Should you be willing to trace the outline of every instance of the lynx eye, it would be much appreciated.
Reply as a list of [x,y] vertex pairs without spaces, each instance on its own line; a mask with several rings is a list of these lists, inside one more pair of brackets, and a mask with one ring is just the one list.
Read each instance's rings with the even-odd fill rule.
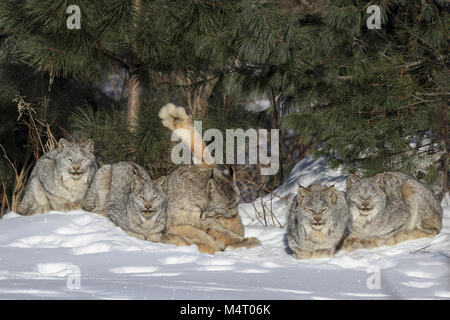
[[70,158],[67,159],[71,162],[74,161]]
[[323,208],[321,212],[324,213],[328,211],[328,208]]
[[140,199],[145,200],[144,197],[145,196],[139,196]]

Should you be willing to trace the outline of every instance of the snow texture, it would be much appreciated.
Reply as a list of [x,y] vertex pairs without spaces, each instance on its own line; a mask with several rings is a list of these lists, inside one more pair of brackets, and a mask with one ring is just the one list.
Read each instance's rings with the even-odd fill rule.
[[[195,246],[185,247],[142,241],[128,235],[104,217],[84,211],[54,212],[25,217],[9,212],[0,222],[0,299],[246,299],[450,299],[450,196],[443,201],[444,212],[444,228],[436,238],[407,241],[392,247],[385,247],[369,250],[363,249],[352,252],[340,252],[331,259],[297,260],[290,255],[285,241],[285,229],[274,226],[265,227],[251,217],[252,213],[248,204],[241,205],[241,214],[245,217],[246,235],[258,237],[262,242],[262,246],[249,249],[229,250],[213,255],[199,253]],[[340,189],[345,189],[345,178],[337,172],[327,170],[322,161],[306,158],[296,166],[284,185],[276,191],[284,195],[292,193],[297,183],[306,186],[314,182],[333,184]],[[284,221],[283,206],[279,202],[275,211],[279,219]]]

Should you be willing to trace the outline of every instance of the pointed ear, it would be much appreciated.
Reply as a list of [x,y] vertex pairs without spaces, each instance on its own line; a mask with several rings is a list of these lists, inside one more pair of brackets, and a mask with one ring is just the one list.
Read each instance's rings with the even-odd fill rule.
[[382,189],[384,188],[384,180],[382,175],[379,174],[374,177],[374,178],[376,182],[377,182],[379,187]]
[[336,190],[333,185],[322,191],[321,193],[329,196],[332,204],[336,204],[337,198]]
[[166,176],[161,176],[161,177],[155,180],[154,183],[155,186],[165,193],[167,192],[167,187],[168,185]]
[[135,174],[134,173],[131,180],[131,184],[130,186],[131,192],[135,192],[137,190],[141,188],[141,187],[144,183],[144,179],[143,179],[139,176]]
[[210,178],[207,183],[207,184],[206,188],[208,193],[214,193],[216,190],[216,181],[215,183],[214,179]]
[[80,146],[85,149],[92,153],[94,152],[94,140],[89,138],[80,143]]
[[64,138],[61,138],[59,141],[58,147],[58,151],[61,152],[66,148],[72,145],[73,144]]
[[299,185],[299,187],[297,191],[297,200],[299,205],[301,205],[304,199],[311,196],[311,192],[307,189]]
[[352,173],[350,173],[347,179],[347,191],[350,190],[353,184],[359,182],[361,179],[356,175]]

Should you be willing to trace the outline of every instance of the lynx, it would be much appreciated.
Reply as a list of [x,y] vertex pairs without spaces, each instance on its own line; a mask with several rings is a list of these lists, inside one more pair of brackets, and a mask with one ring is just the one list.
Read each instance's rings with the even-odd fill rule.
[[[256,238],[245,238],[243,225],[237,209],[239,194],[235,181],[235,175],[231,167],[212,164],[214,165],[187,165],[177,168],[168,178],[168,231],[163,241],[180,245],[187,245],[196,244],[200,252],[214,253],[229,248],[252,247],[261,244]],[[198,136],[193,127],[192,122],[182,107],[176,107],[170,104],[162,108],[159,114],[165,126],[172,130],[182,128],[190,132],[190,136]],[[184,142],[193,147],[188,137],[183,137]]]
[[315,258],[321,258],[333,256],[336,250],[342,243],[349,221],[349,217],[348,208],[343,193],[337,190],[333,186],[325,187],[321,185],[314,184],[306,188],[299,186],[297,193],[297,197],[292,204],[288,216],[287,235],[288,245],[293,252],[293,256],[300,259]]
[[42,213],[53,210],[68,211],[80,208],[81,202],[89,186],[97,168],[94,153],[94,143],[92,139],[88,139],[80,143],[71,143],[65,139],[61,139],[57,148],[45,153],[37,162],[29,178],[29,181],[25,189],[24,196],[17,210],[19,214],[26,215],[31,215],[37,213]]
[[371,248],[383,245],[393,245],[406,240],[434,236],[441,231],[443,210],[429,189],[415,179],[400,172],[385,172],[370,178],[362,179],[353,174],[349,175],[347,182],[347,199],[351,218],[349,238],[345,240],[344,248],[348,250],[359,248]]
[[103,215],[109,218],[118,226],[128,233],[138,238],[156,242],[160,241],[163,234],[166,230],[167,218],[167,195],[165,194],[167,187],[167,181],[166,177],[162,177],[153,182],[145,169],[135,163],[123,161],[115,164],[102,166],[97,172],[83,202],[83,209]]

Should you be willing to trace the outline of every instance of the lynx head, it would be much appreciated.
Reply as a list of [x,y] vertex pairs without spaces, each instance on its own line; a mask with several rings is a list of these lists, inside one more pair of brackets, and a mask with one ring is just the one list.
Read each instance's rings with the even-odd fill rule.
[[89,183],[96,169],[95,157],[93,153],[94,149],[94,143],[92,139],[87,139],[80,143],[72,143],[63,138],[59,140],[58,153],[56,157],[57,168],[61,176],[63,181],[72,180],[83,180]]
[[334,217],[337,211],[337,191],[333,186],[329,187],[314,184],[306,188],[299,186],[297,193],[298,209],[298,214],[302,216],[303,225],[308,230],[314,230],[324,232],[329,230],[335,221]]
[[385,207],[387,198],[385,192],[382,190],[383,182],[380,178],[375,177],[362,179],[354,174],[350,174],[347,180],[347,200],[353,222],[359,218],[365,218],[369,222],[373,220],[379,213],[383,212]]
[[166,210],[167,206],[168,198],[166,194],[167,188],[167,180],[165,176],[161,177],[153,182],[150,180],[146,180],[135,174],[134,173],[131,183],[131,192],[129,197],[129,201],[133,211],[139,215],[143,220],[147,219]]
[[236,185],[235,181],[236,177],[232,167],[220,166],[215,166],[212,171],[212,174],[206,185],[206,190],[208,197],[209,201],[213,207],[222,208],[236,208],[236,206],[239,201],[239,191]]

